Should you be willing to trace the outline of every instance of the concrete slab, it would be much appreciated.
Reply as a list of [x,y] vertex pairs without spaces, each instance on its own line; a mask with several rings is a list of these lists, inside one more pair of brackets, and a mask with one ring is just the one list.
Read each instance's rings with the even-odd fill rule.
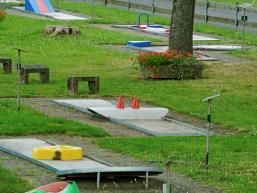
[[44,16],[58,20],[86,20],[89,18],[81,17],[69,14],[59,12],[47,13],[43,13],[43,12],[39,14],[34,13],[26,11],[25,8],[26,7],[21,7],[17,6],[15,7],[11,7],[14,9],[20,11],[27,12],[33,14]]
[[92,108],[88,108],[89,111],[95,114],[108,118],[112,118],[122,120],[156,120],[161,119],[167,115],[168,111],[168,109],[164,108],[147,108],[131,109],[133,108],[118,109],[115,107],[98,107]]
[[116,105],[108,101],[99,99],[63,99],[61,100],[54,100],[54,102],[71,108],[74,108],[82,112],[83,112],[87,113],[92,114],[87,108],[92,107],[113,107]]
[[[54,100],[62,105],[74,108],[85,113],[89,113],[107,118],[111,121],[143,132],[155,136],[193,136],[206,135],[206,132],[204,130],[189,124],[183,123],[175,120],[169,119],[165,117],[168,113],[168,109],[164,108],[147,108],[133,109],[129,108],[121,109],[117,109],[113,103],[99,99],[74,99],[70,100]],[[95,106],[96,107],[90,107],[88,106]],[[106,105],[102,107],[101,105]]]
[[200,129],[193,126],[188,125],[181,123],[161,119],[157,120],[117,120],[115,121],[126,126],[132,127],[138,130],[149,134],[155,136],[205,136],[206,132],[205,131]]
[[24,1],[16,0],[0,0],[0,3],[22,3]]
[[93,173],[95,176],[99,173],[102,177],[106,174],[109,176],[129,176],[133,175],[137,176],[140,175],[144,175],[148,172],[149,175],[154,175],[162,173],[161,169],[150,167],[115,167],[110,164],[98,161],[89,157],[84,157],[83,160],[62,161],[56,160],[36,160],[32,158],[32,149],[37,147],[50,146],[52,145],[41,140],[30,138],[24,139],[0,139],[0,151],[3,151],[19,157],[52,171],[57,173],[58,176],[74,176],[83,174],[83,176],[91,176]]
[[236,45],[193,45],[194,50],[201,50],[216,51],[229,51],[238,50],[242,49],[242,46]]
[[[168,27],[161,27],[163,28],[157,27],[159,28],[153,27],[149,27],[141,25],[139,29],[137,25],[112,25],[112,27],[117,28],[129,29],[133,30],[140,31],[156,35],[164,35],[168,36],[170,32]],[[219,40],[219,39],[211,37],[199,35],[194,34],[193,36],[193,40],[196,41],[215,41]]]
[[[193,49],[196,50],[214,51],[230,51],[242,49],[242,47],[238,45],[193,45]],[[141,49],[142,51],[155,52],[164,52],[168,50],[169,49],[168,46],[164,45],[165,46],[152,46],[137,48],[138,47],[128,46],[128,47],[133,49]]]

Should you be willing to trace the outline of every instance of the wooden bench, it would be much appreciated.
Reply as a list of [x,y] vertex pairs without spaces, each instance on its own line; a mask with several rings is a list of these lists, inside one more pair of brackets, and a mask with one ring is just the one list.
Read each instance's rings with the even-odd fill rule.
[[89,94],[95,94],[99,93],[99,77],[68,77],[67,82],[67,86],[68,90],[69,90],[74,93],[74,94],[78,92],[78,83],[82,81],[84,82],[88,82],[89,92]]
[[23,66],[22,65],[20,74],[21,76],[21,81],[25,84],[29,83],[28,82],[30,72],[31,73],[39,73],[40,75],[40,81],[43,83],[49,83],[49,68],[46,67],[42,65],[26,65],[28,66]]
[[0,58],[0,63],[4,64],[3,65],[3,68],[5,73],[10,74],[12,73],[12,60],[8,58]]

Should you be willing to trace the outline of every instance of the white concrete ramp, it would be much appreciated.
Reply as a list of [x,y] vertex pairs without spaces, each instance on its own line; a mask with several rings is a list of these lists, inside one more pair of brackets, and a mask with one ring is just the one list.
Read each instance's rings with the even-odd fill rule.
[[118,109],[115,107],[97,107],[93,108],[91,107],[87,109],[92,113],[97,114],[103,116],[107,118],[110,118],[124,120],[159,120],[166,116],[168,112],[168,109],[164,108],[147,108],[131,109],[133,108]]
[[138,109],[133,109],[129,107],[124,109],[117,109],[114,103],[107,101],[99,99],[69,99],[67,100],[53,100],[57,103],[65,106],[74,108],[82,112],[88,113],[94,115],[100,116],[108,119],[113,122],[129,127],[154,136],[199,136],[206,135],[206,131],[202,129],[189,124],[184,123],[171,119],[165,118],[168,113],[168,108],[150,108],[142,107]]

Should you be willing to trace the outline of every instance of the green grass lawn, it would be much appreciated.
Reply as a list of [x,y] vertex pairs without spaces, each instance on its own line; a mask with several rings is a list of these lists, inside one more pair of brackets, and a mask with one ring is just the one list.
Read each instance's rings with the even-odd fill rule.
[[11,171],[4,168],[0,165],[0,192],[3,193],[23,193],[32,189],[33,189],[32,185],[27,182],[19,177],[17,177],[17,175]]
[[43,134],[60,133],[70,135],[77,135],[85,137],[103,137],[109,135],[101,129],[71,121],[60,118],[55,118],[49,117],[27,107],[23,106],[20,113],[17,112],[17,105],[15,101],[11,100],[0,100],[0,135],[11,135],[15,136],[22,135],[39,134]]
[[176,137],[134,138],[115,138],[101,139],[96,141],[100,146],[106,148],[147,161],[156,160],[165,160],[169,159],[178,161],[183,163],[177,164],[172,164],[172,170],[183,174],[199,181],[205,182],[210,185],[223,190],[228,193],[257,193],[257,155],[256,148],[257,150],[256,136],[242,136],[226,137],[216,136],[210,138],[210,149],[209,172],[208,177],[206,177],[204,168],[205,146],[205,137]]
[[[150,39],[143,35],[138,35],[96,28],[91,25],[89,21],[77,21],[67,22],[33,19],[20,16],[8,15],[5,20],[0,23],[0,55],[13,58],[14,65],[17,61],[17,54],[13,47],[19,47],[30,52],[22,55],[22,64],[46,64],[50,69],[50,84],[40,84],[37,75],[30,76],[30,84],[22,86],[22,97],[51,97],[55,98],[72,97],[88,97],[86,88],[80,88],[79,94],[74,96],[67,91],[65,79],[69,76],[100,76],[100,96],[114,96],[123,95],[131,98],[136,95],[143,101],[160,106],[166,107],[175,111],[194,116],[202,119],[206,118],[207,105],[199,101],[204,97],[222,90],[222,96],[213,103],[213,122],[231,128],[240,133],[257,134],[257,95],[256,86],[257,82],[256,75],[257,63],[228,65],[221,63],[205,63],[204,79],[177,81],[173,80],[159,81],[150,81],[142,79],[138,68],[128,60],[136,54],[134,54],[110,47],[104,45],[125,45],[128,40],[150,40],[157,43],[158,39]],[[210,174],[206,182],[229,192],[256,192],[256,136],[236,136],[234,137],[212,137],[211,142]],[[163,138],[141,138],[107,139],[96,141],[102,146],[146,160],[165,159],[172,155],[177,159],[186,161],[186,164],[175,164],[173,169],[195,179],[204,180],[203,162],[204,158],[204,138],[198,137],[165,137]],[[52,118],[44,115],[27,107],[23,107],[20,114],[16,112],[16,104],[14,100],[0,100],[0,135],[23,135],[49,133],[60,133],[84,136],[102,137],[109,135],[100,129],[58,118]],[[137,23],[137,13],[97,6],[95,23]],[[44,26],[56,24],[76,26],[81,29],[82,35],[74,37],[48,37],[42,33]],[[195,31],[226,37],[221,41],[235,43],[239,42],[240,33],[230,30],[212,27],[201,24],[195,24]],[[0,68],[0,97],[16,97],[16,87],[17,81],[15,68],[13,74],[4,74]],[[61,2],[61,8],[87,14],[92,14],[92,6],[84,3],[70,3],[66,2]],[[247,45],[256,45],[256,37],[250,34],[246,34]],[[152,23],[169,24],[169,19],[154,17]],[[239,55],[244,52],[232,52]]]
[[[56,97],[73,96],[67,91],[66,84],[66,77],[71,76],[100,76],[101,81],[100,86],[100,96],[115,96],[122,95],[131,97],[137,95],[140,99],[150,103],[166,107],[176,111],[198,117],[204,119],[206,115],[206,104],[201,103],[200,99],[215,92],[224,91],[221,98],[214,103],[214,121],[226,127],[231,127],[238,131],[248,131],[253,134],[257,131],[256,127],[257,123],[256,117],[257,109],[255,108],[257,95],[255,86],[257,82],[255,74],[257,67],[256,63],[241,65],[224,65],[219,63],[206,65],[204,75],[206,79],[178,81],[169,80],[165,81],[149,81],[141,79],[139,70],[132,65],[129,59],[133,55],[117,49],[105,48],[102,45],[109,44],[120,44],[124,45],[129,40],[142,40],[147,38],[143,36],[139,36],[113,31],[95,28],[84,21],[69,22],[65,23],[45,20],[41,20],[10,15],[1,23],[0,38],[0,45],[1,55],[7,56],[13,58],[15,63],[17,60],[16,52],[12,47],[20,47],[31,52],[22,55],[22,62],[25,64],[45,64],[50,68],[51,76],[51,83],[42,85],[38,81],[38,77],[30,76],[30,84],[26,85],[22,85],[22,96],[31,97]],[[75,37],[48,37],[41,32],[46,24],[65,24],[77,26],[81,29],[83,35]],[[16,96],[16,74],[8,75],[0,71],[1,97],[12,97]],[[80,90],[79,97],[87,96],[85,88]]]

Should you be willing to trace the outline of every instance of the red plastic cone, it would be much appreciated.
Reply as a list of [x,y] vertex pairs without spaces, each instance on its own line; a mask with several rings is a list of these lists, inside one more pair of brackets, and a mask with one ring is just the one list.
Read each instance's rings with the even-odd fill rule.
[[135,96],[131,104],[131,108],[134,109],[139,109],[139,105],[137,96]]
[[122,96],[119,96],[118,99],[116,106],[116,108],[120,109],[124,109],[124,105],[123,101]]

